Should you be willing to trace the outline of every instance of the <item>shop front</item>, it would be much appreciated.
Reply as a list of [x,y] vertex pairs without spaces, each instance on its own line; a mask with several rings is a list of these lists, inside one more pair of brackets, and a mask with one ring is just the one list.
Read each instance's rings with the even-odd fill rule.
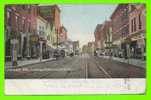
[[47,53],[48,55],[47,50],[47,40],[43,39],[45,38],[40,38],[39,41],[39,45],[40,43],[39,47],[39,51],[40,57],[41,59],[45,59],[48,58]]
[[130,44],[130,48],[129,46],[130,50],[130,56],[131,58],[140,59],[145,59],[146,53],[146,41],[145,43],[146,40],[144,36],[145,35],[141,35],[145,33],[139,34],[141,33],[139,33],[132,35],[129,37],[131,39]]
[[31,35],[30,38],[30,46],[31,54],[31,58],[38,58],[39,56],[39,36],[37,35]]

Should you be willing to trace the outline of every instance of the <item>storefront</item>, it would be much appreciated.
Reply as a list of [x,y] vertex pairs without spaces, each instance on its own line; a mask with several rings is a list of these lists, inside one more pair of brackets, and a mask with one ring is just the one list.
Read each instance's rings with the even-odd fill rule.
[[146,54],[145,56],[146,52],[146,41],[145,43],[146,39],[144,35],[144,33],[136,33],[138,34],[131,35],[129,38],[131,39],[129,48],[130,50],[130,56],[131,58],[140,59],[145,59]]
[[[43,39],[45,38],[40,38],[39,41],[39,45],[40,43],[39,48],[39,52],[41,55],[42,59],[44,59],[48,58],[47,55],[47,40]],[[41,46],[40,47],[40,45],[41,45]]]
[[30,38],[30,43],[31,57],[34,58],[38,58],[39,56],[39,39],[38,35],[31,35]]

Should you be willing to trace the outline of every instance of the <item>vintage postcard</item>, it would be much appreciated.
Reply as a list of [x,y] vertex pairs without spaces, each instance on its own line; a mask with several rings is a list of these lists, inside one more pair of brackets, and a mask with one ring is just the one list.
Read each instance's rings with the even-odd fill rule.
[[9,4],[5,5],[5,23],[5,73],[5,95],[45,95],[82,94],[144,94],[146,89],[146,5],[142,3],[126,3],[124,4],[120,3],[118,4],[91,4],[87,5],[81,4],[76,5],[72,4]]

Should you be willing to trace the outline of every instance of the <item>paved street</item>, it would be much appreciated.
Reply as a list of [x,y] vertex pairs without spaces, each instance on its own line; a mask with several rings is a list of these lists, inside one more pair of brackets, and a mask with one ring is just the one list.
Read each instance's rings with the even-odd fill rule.
[[108,59],[100,58],[88,55],[89,54],[85,54],[81,55],[72,57],[60,58],[60,59],[56,61],[44,62],[38,64],[28,65],[30,66],[25,66],[18,68],[11,68],[5,69],[5,77],[8,78],[15,78],[19,79],[32,78],[71,78],[130,78],[144,78],[145,76],[145,69],[141,68],[131,65],[124,63],[119,62]]

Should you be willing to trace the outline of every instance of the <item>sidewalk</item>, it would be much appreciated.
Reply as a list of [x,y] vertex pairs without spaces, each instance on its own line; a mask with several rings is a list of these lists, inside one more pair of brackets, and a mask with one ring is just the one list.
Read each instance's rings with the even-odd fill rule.
[[[16,67],[21,67],[27,65],[38,64],[38,63],[50,61],[56,59],[54,58],[51,58],[47,59],[43,59],[41,62],[40,59],[34,59],[26,60],[28,59],[24,60],[19,60],[18,62],[18,66],[15,66]],[[12,62],[10,60],[9,62],[5,62],[5,68],[13,68],[14,66],[12,66]]]
[[[144,61],[136,59],[127,59],[115,57],[112,57],[112,59],[117,61],[129,64],[137,66],[142,68],[146,68],[146,61]],[[100,57],[108,59],[111,57],[109,56],[98,56]]]

